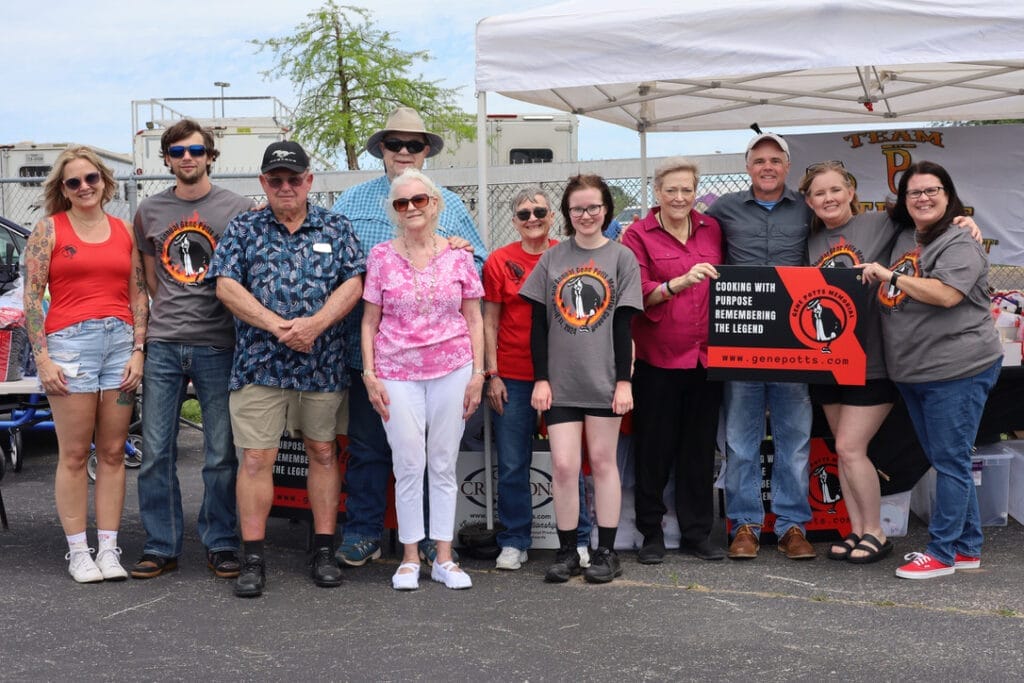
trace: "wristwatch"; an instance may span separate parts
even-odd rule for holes
[[[137,351],[138,352],[145,353],[145,344],[143,343],[137,343],[139,344],[135,344],[132,350],[133,353]]]

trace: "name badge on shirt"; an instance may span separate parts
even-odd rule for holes
[[[312,248],[314,252],[319,253],[323,253],[328,254],[332,253],[332,248],[330,244],[326,243],[315,243]]]

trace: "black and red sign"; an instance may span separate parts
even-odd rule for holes
[[[859,269],[842,268],[718,266],[720,277],[711,283],[709,317],[709,377],[717,380],[784,381],[830,384],[861,385],[865,384],[866,356],[860,337],[863,332],[862,312],[866,310],[868,290],[861,282]]]

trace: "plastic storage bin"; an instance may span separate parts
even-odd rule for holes
[[[980,448],[972,458],[972,467],[977,493],[982,526],[1007,526],[1010,483],[1010,470],[1014,452],[998,443]],[[935,497],[935,470],[930,468],[914,488],[911,497],[911,511],[926,523],[930,521],[930,515]]]

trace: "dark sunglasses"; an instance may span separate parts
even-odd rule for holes
[[[205,156],[207,152],[206,146],[201,144],[188,145],[190,146],[176,145],[168,147],[167,152],[168,156],[175,159],[182,158],[187,150],[192,158],[197,158]]]
[[[383,146],[389,151],[396,153],[400,151],[404,148],[411,154],[417,154],[423,151],[427,145],[423,142],[418,140],[404,140],[393,138],[383,140]]]
[[[548,215],[549,211],[547,208],[541,207],[534,207],[532,210],[532,215],[538,219],[543,219]],[[529,221],[531,214],[531,210],[527,209],[523,209],[515,212],[515,217],[521,221]]]
[[[264,176],[266,182],[269,187],[275,190],[279,190],[286,183],[293,188],[298,188],[305,182],[306,176],[304,175],[292,175],[287,177],[277,176]]]
[[[845,164],[840,160],[828,160],[825,161],[814,163],[806,167],[805,174],[822,168],[833,168],[837,166],[845,170]]]
[[[428,194],[417,194],[407,198],[397,198],[393,200],[392,205],[397,212],[403,213],[408,211],[410,204],[416,209],[422,209],[428,204],[431,198]]]
[[[83,181],[90,186],[96,187],[101,181],[101,174],[98,172],[90,172],[81,178],[77,177],[68,178],[63,181],[64,186],[69,190],[74,191],[80,188]]]

